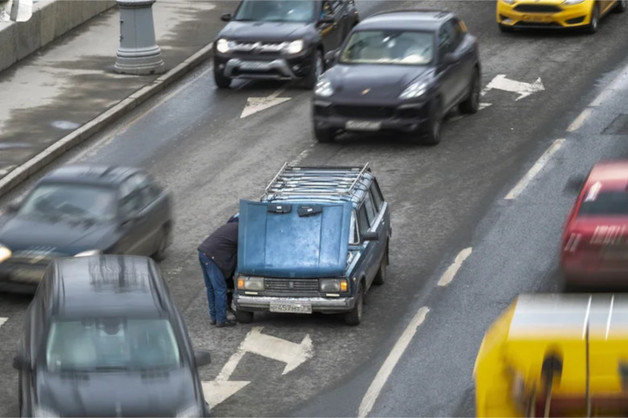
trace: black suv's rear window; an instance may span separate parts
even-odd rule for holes
[[[241,4],[234,18],[237,21],[265,21],[288,22],[308,22],[314,20],[315,5],[315,1],[293,0],[276,0],[272,1],[266,0],[244,0]]]

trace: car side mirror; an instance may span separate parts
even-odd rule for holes
[[[334,65],[337,61],[340,55],[340,49],[335,49],[337,50],[328,51],[325,55],[324,60],[325,58],[325,63],[328,68]]]
[[[576,175],[569,177],[565,186],[564,191],[570,193],[579,193],[582,189],[585,183],[586,179],[585,177],[577,175]]]
[[[31,367],[30,360],[24,351],[20,350],[20,352],[19,350],[15,356],[14,356],[12,365],[14,369],[21,370],[29,370]]]
[[[209,351],[203,350],[195,350],[194,353],[195,362],[197,367],[201,367],[207,365],[211,363],[211,356]]]
[[[327,15],[325,15],[321,17],[318,22],[320,24],[331,24],[335,23],[335,20],[333,16]]]
[[[222,14],[220,19],[225,22],[228,22],[232,20],[232,15],[229,13],[224,13],[226,14]]]
[[[377,231],[369,232],[371,231],[367,231],[361,234],[361,236],[363,241],[376,241],[380,239],[379,232]]]

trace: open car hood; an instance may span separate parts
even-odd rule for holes
[[[346,267],[352,206],[350,202],[326,203],[263,202],[254,202],[242,200],[240,206],[238,257],[238,273],[261,276],[296,278],[319,277],[338,277],[344,275]]]

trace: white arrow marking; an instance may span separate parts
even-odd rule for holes
[[[0,328],[8,319],[9,318],[0,317]]]
[[[247,102],[242,112],[240,117],[243,118],[285,102],[292,99],[289,97],[277,97],[286,90],[285,88],[281,88],[267,97],[251,97],[247,99]]]
[[[256,354],[286,363],[282,376],[300,366],[304,362],[313,356],[312,341],[307,334],[299,345],[295,343],[261,333],[263,327],[254,327],[246,336],[236,351],[228,360],[215,380],[202,382],[203,390],[206,398],[212,408],[221,403],[249,384],[251,381],[228,381],[244,355],[248,352]]]
[[[484,96],[490,89],[497,89],[520,94],[515,100],[516,101],[520,100],[534,93],[545,90],[540,77],[533,83],[526,83],[508,79],[504,74],[499,74],[493,78],[493,80],[482,90],[481,95]]]

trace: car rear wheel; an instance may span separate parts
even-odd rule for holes
[[[309,89],[314,89],[318,80],[319,76],[324,72],[324,66],[323,55],[320,50],[316,50],[312,63],[310,71],[303,80],[303,84],[304,88]]]
[[[240,323],[250,323],[252,322],[254,318],[254,314],[253,312],[243,311],[239,309],[235,311],[235,316],[236,320]]]
[[[441,105],[439,101],[435,101],[432,107],[430,117],[427,123],[427,131],[424,137],[423,142],[424,144],[433,146],[438,144],[441,140],[442,115]]]
[[[628,0],[619,0],[614,10],[617,13],[621,13],[625,12],[628,8]]]
[[[464,113],[470,114],[474,114],[479,110],[480,88],[480,74],[477,68],[473,73],[471,81],[470,86],[469,96],[459,105],[459,110]]]
[[[595,3],[592,11],[590,23],[586,26],[586,32],[590,34],[592,34],[596,33],[598,28],[599,22],[599,4]]]
[[[357,299],[354,308],[344,315],[344,320],[347,325],[356,326],[360,324],[362,318],[364,299],[364,286],[360,284],[357,294]]]
[[[214,69],[214,78],[216,86],[221,89],[225,89],[230,87],[231,82],[231,78],[227,77],[222,74],[221,74],[219,70]]]
[[[314,128],[314,133],[317,140],[319,142],[327,143],[332,142],[335,140],[335,131],[331,129],[327,128]]]
[[[512,26],[506,25],[500,23],[498,26],[501,32],[504,33],[509,33],[513,32],[514,28]]]

